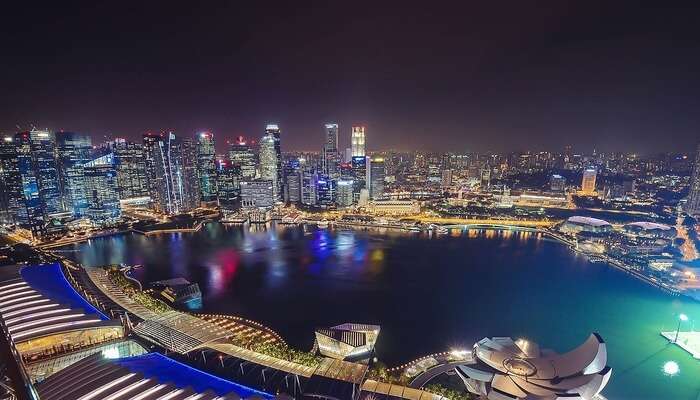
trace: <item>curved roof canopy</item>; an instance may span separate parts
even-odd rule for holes
[[[0,319],[15,343],[69,331],[119,325],[118,321],[111,321],[78,294],[65,278],[58,263],[40,266],[24,266],[4,267],[0,276]]]
[[[271,399],[272,395],[259,391],[219,378],[176,361],[157,353],[150,353],[145,355],[120,359],[106,359],[100,353],[90,356],[51,376],[36,387],[41,400],[115,400],[128,399],[215,400],[235,400],[244,398]]]

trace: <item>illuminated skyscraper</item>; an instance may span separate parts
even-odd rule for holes
[[[179,214],[189,211],[198,206],[199,190],[196,174],[195,160],[196,154],[193,143],[189,140],[183,140],[177,137],[174,133],[170,132],[164,141],[156,141],[156,147],[154,153],[154,160],[156,176],[155,185],[159,203],[157,208],[162,212],[169,214]]]
[[[583,172],[581,187],[581,194],[586,195],[591,195],[595,194],[596,190],[596,179],[597,171],[593,168],[586,168]]]
[[[200,181],[198,175],[198,152],[195,144],[191,138],[184,138],[181,143],[182,165],[183,172],[182,184],[184,187],[184,208],[189,211],[200,206],[201,199],[201,194]]]
[[[34,237],[42,237],[46,232],[46,224],[47,216],[40,197],[40,193],[37,175],[32,150],[32,146],[29,132],[15,134],[15,142],[17,146],[17,150],[18,168],[21,180],[22,194],[25,207],[21,208],[19,218],[20,224],[30,230]]]
[[[319,205],[325,207],[329,207],[335,205],[336,201],[336,181],[325,175],[319,175],[317,181],[316,195]]]
[[[285,168],[285,192],[284,201],[288,203],[297,203],[301,202],[301,172],[300,165],[291,165]]]
[[[356,202],[359,198],[359,194],[362,189],[366,189],[367,183],[367,157],[363,156],[356,156],[352,158],[352,168],[354,184],[354,192]]]
[[[199,184],[201,195],[201,201],[208,202],[216,201],[217,197],[217,182],[216,159],[214,137],[212,133],[208,132],[197,133],[196,139],[197,157],[196,161]]]
[[[84,190],[86,197],[87,207],[84,214],[94,223],[100,225],[117,220],[121,215],[121,211],[118,192],[117,177],[117,171],[115,165],[115,159],[112,152],[85,163],[83,168],[84,178]]]
[[[56,156],[56,143],[55,136],[52,132],[41,130],[31,130],[29,134],[31,145],[31,150],[39,191],[39,196],[44,213],[48,215],[64,211],[61,196],[59,179]]]
[[[338,206],[343,207],[347,207],[353,205],[353,181],[349,179],[340,179],[337,183],[337,197],[336,201]]]
[[[142,145],[137,143],[131,142],[121,138],[117,138],[112,145],[115,161],[115,165],[117,173],[117,185],[119,198],[123,200],[149,196],[146,167],[146,161]]]
[[[244,179],[250,180],[254,179],[256,174],[255,155],[250,146],[242,136],[239,136],[235,141],[229,144],[228,158],[232,166],[240,168],[239,169],[240,176]]]
[[[688,199],[686,207],[687,212],[692,215],[700,215],[700,144],[699,144],[696,151],[695,159],[693,167],[693,172],[690,183]]]
[[[20,215],[24,214],[26,217],[26,208],[22,188],[22,180],[20,175],[17,144],[14,137],[10,136],[5,136],[0,143],[0,205],[2,208],[1,222],[8,223],[20,223]]]
[[[58,132],[56,135],[59,173],[61,185],[61,193],[65,210],[71,212],[73,216],[80,217],[84,215],[88,205],[85,189],[84,165],[90,161],[90,153],[92,146],[91,139],[88,135],[70,132]]]
[[[261,139],[260,144],[260,176],[262,180],[268,180],[273,182],[273,196],[275,200],[281,200],[283,179],[282,181],[282,160],[280,142],[280,130],[278,126],[273,124],[267,125],[265,133]]]
[[[338,168],[340,161],[340,155],[338,149],[338,124],[332,123],[334,124],[325,124],[325,140],[322,155],[322,169],[323,173],[333,179],[337,178],[339,173]]]
[[[351,139],[352,157],[365,157],[365,127],[361,126],[353,126],[351,133]]]
[[[317,187],[317,176],[313,168],[307,168],[302,169],[301,178],[301,202],[306,205],[313,206],[317,205],[317,195],[316,191]]]
[[[240,197],[240,184],[241,180],[240,167],[232,165],[231,161],[223,160],[217,160],[217,173],[218,177],[217,181],[218,189],[218,202],[221,209],[225,211],[231,211],[235,209]]]
[[[156,210],[163,211],[160,207],[167,201],[160,198],[161,194],[165,194],[162,189],[166,185],[162,181],[166,178],[162,175],[158,176],[158,171],[162,169],[163,160],[158,158],[162,157],[161,149],[164,138],[162,134],[148,133],[143,134],[143,151],[148,190],[149,195]],[[161,168],[157,167],[161,164]]]
[[[374,157],[370,160],[369,175],[369,195],[372,200],[379,199],[383,196],[384,192],[385,170],[385,163],[383,158]]]

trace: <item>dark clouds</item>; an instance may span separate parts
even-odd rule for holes
[[[285,149],[319,149],[324,121],[338,121],[346,143],[351,123],[366,124],[370,148],[473,150],[557,149],[570,142],[585,151],[595,148],[642,151],[685,150],[700,138],[698,111],[700,56],[700,32],[697,9],[660,7],[661,3],[617,2],[462,2],[395,2],[184,2],[54,2],[28,9],[5,5],[0,43],[3,55],[0,65],[0,130],[7,132],[33,124],[50,128],[137,137],[145,130],[171,129],[188,134],[204,128],[214,131],[219,140],[241,134],[259,136],[268,120],[282,124]]]

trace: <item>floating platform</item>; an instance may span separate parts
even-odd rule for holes
[[[687,332],[680,331],[678,334],[678,338],[675,342],[676,335],[676,331],[672,331],[670,332],[661,332],[662,336],[692,355],[696,359],[700,359],[700,332],[691,331]]]

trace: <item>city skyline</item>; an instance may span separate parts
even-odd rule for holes
[[[0,66],[4,94],[0,109],[0,132],[7,134],[33,126],[92,134],[94,140],[106,134],[135,139],[147,130],[169,130],[188,135],[207,129],[222,138],[256,137],[267,122],[284,126],[286,149],[315,150],[325,122],[339,122],[342,130],[355,124],[367,125],[369,149],[491,151],[525,150],[529,146],[554,150],[566,145],[603,151],[622,150],[646,153],[660,149],[685,152],[694,147],[700,123],[694,115],[700,58],[695,51],[699,37],[693,9],[646,7],[631,2],[564,4],[555,1],[545,6],[511,5],[505,14],[497,6],[460,4],[425,10],[419,6],[317,4],[295,5],[203,5],[187,12],[178,6],[162,7],[155,3],[133,9],[129,4],[116,6],[80,2],[32,9],[13,3],[6,14],[14,16],[3,28],[2,44],[13,60]]]

